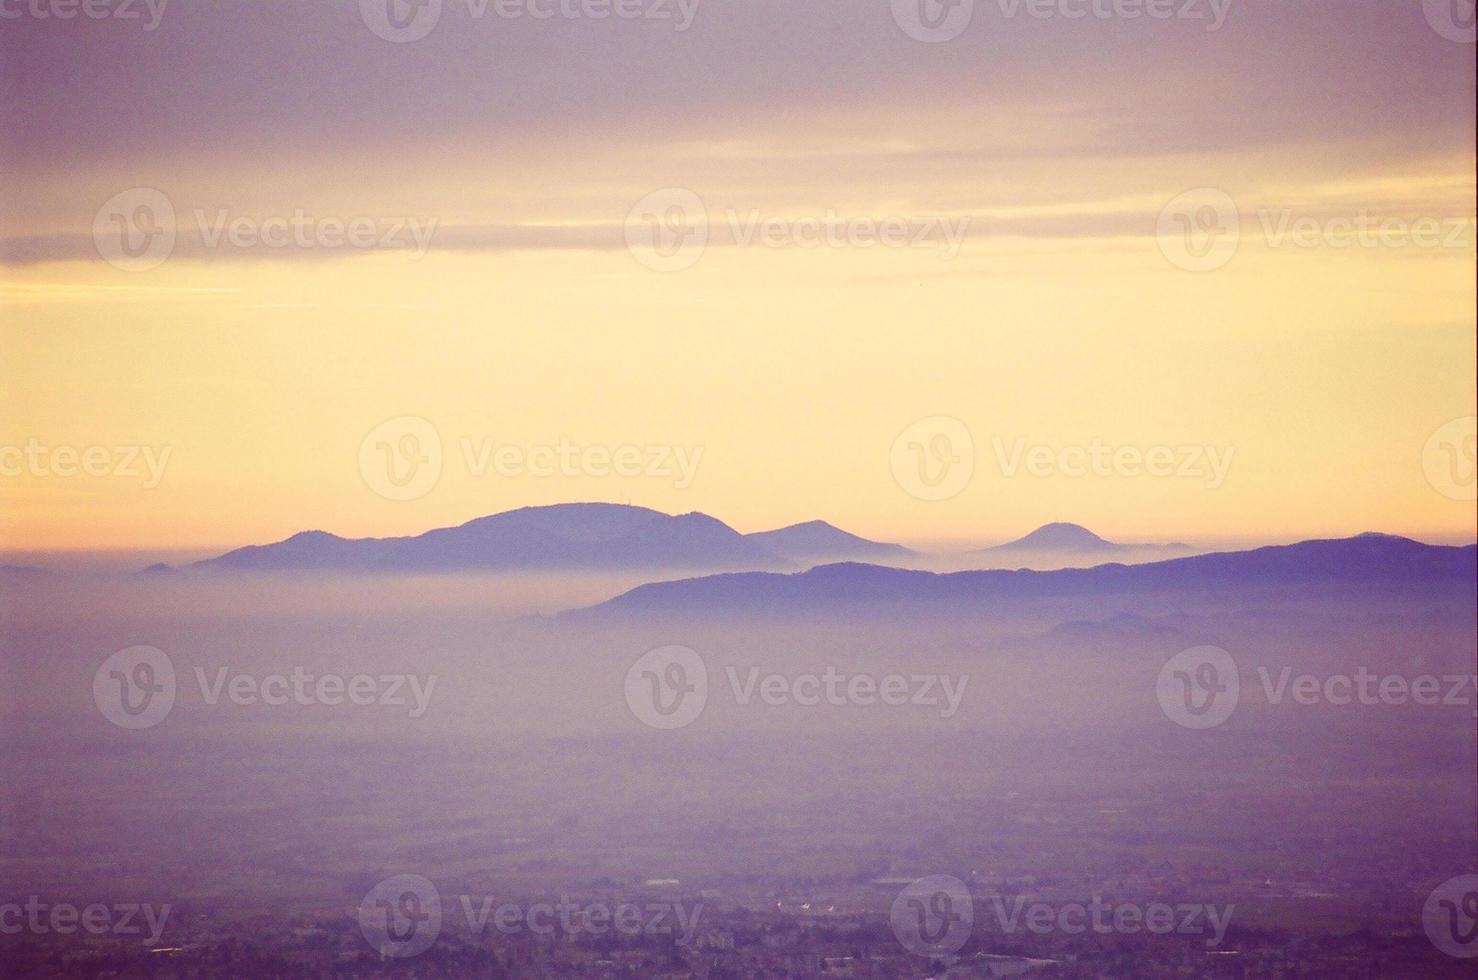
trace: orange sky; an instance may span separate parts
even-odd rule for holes
[[[1472,120],[1453,113],[1450,131],[1402,132],[1401,112],[1353,89],[1345,124],[1304,93],[1296,126],[1269,102],[1267,139],[1215,139],[1257,129],[1259,107],[1235,100],[1237,79],[1188,71],[1181,86],[1117,74],[1095,61],[1087,66],[1122,86],[1074,89],[1040,64],[1041,89],[979,90],[968,72],[934,102],[911,101],[883,85],[844,101],[816,74],[805,97],[765,93],[719,119],[674,101],[664,129],[659,105],[623,129],[606,117],[506,130],[398,129],[387,105],[378,139],[313,140],[261,153],[248,135],[160,134],[176,151],[63,149],[69,167],[46,167],[8,148],[23,192],[6,201],[0,302],[0,550],[230,547],[316,527],[351,536],[409,533],[523,505],[578,500],[629,501],[672,512],[704,510],[746,532],[819,517],[868,536],[910,541],[999,541],[1051,520],[1073,520],[1118,540],[1282,539],[1380,529],[1439,539],[1472,539],[1470,416],[1476,412]],[[167,260],[141,271],[108,263],[93,228],[117,193],[153,187],[175,210],[176,240]],[[692,191],[706,213],[708,246],[676,250],[678,269],[654,271],[640,200],[667,187]],[[1206,271],[1190,271],[1176,222],[1219,217],[1187,188],[1219,188],[1241,219],[1235,254]],[[404,425],[367,439],[387,419],[423,419],[440,443],[412,500],[373,473],[377,453],[400,459]],[[908,473],[934,460],[939,418],[953,419],[954,492],[946,498]],[[358,218],[409,249],[325,245]],[[905,40],[889,70],[909,81],[945,48]],[[250,243],[298,215],[318,238],[274,249]],[[836,229],[860,218],[907,230],[895,246]],[[571,472],[532,473],[562,445],[589,451]],[[1267,27],[1227,20],[1227,57]],[[695,212],[651,214],[659,233],[692,230]],[[623,474],[600,460],[625,449],[643,459]],[[423,255],[400,222],[410,217],[428,234]],[[1148,455],[1174,461],[1174,473],[1147,472]],[[1076,468],[1094,452],[1120,462]],[[811,240],[829,222],[839,240]]]

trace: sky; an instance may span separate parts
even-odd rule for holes
[[[406,534],[524,505],[595,499],[711,514],[747,532],[821,517],[860,534],[912,543],[1005,541],[1049,520],[1075,521],[1117,540],[1282,540],[1383,530],[1437,540],[1472,541],[1475,309],[1474,50],[1464,2],[1057,0],[896,0],[502,0],[195,2],[0,0],[0,550],[231,547],[318,527],[349,536]]]

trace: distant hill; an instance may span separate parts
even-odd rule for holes
[[[969,571],[941,574],[852,563],[828,565],[797,574],[749,573],[718,575],[642,586],[600,605],[577,613],[712,612],[730,610],[837,609],[884,603],[930,603],[968,609],[996,599],[1024,597],[1063,597],[1179,590],[1217,590],[1314,584],[1343,585],[1454,585],[1470,588],[1478,576],[1478,548],[1434,546],[1395,536],[1363,535],[1355,538],[1311,541],[1239,552],[1214,553],[1137,565],[1107,564],[1085,569]]]
[[[1163,544],[1128,544],[1112,542],[1077,524],[1057,522],[1044,525],[1021,538],[1001,545],[979,550],[975,554],[996,555],[1029,553],[1039,555],[1084,554],[1101,555],[1154,552],[1188,552],[1193,549],[1182,543]]]
[[[674,516],[644,508],[617,504],[589,503],[523,508],[408,537],[348,539],[322,531],[306,531],[274,544],[245,547],[196,564],[198,568],[238,570],[313,570],[391,572],[484,569],[523,570],[651,568],[710,570],[731,568],[781,569],[795,566],[721,522],[700,512]]]
[[[852,560],[885,562],[913,557],[917,553],[900,545],[873,541],[848,533],[826,522],[817,520],[770,531],[751,533],[745,537],[771,553],[799,564],[814,564]]]

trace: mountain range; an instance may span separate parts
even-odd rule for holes
[[[277,543],[245,547],[194,564],[203,569],[249,571],[424,572],[470,570],[668,569],[712,571],[727,569],[762,570],[795,569],[826,561],[857,560],[881,561],[908,557],[913,553],[901,546],[871,541],[818,521],[745,535],[712,517],[697,512],[676,516],[641,507],[600,502],[522,508],[409,537],[348,539],[319,530],[301,532]]]
[[[945,604],[960,609],[1007,598],[1050,598],[1167,591],[1279,588],[1301,585],[1472,588],[1478,575],[1478,546],[1436,546],[1393,535],[1365,534],[1353,538],[1309,541],[1237,552],[1220,552],[1136,565],[1115,563],[1086,568],[1052,570],[980,570],[944,574],[855,563],[827,564],[798,574],[734,573],[643,585],[609,601],[569,615],[666,612],[674,613],[755,610],[856,608],[879,604]]]

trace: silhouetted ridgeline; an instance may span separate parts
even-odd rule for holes
[[[306,531],[274,544],[240,548],[192,567],[217,570],[258,571],[412,572],[469,570],[670,569],[795,569],[809,562],[907,557],[911,552],[899,546],[869,541],[818,521],[747,535],[712,517],[697,512],[675,516],[640,507],[599,502],[524,508],[473,520],[458,527],[435,529],[414,537],[347,539],[322,531]]]
[[[1144,552],[1186,553],[1192,550],[1187,544],[1177,542],[1166,544],[1136,543],[1122,543],[1110,541],[1077,524],[1057,522],[1044,525],[1021,538],[1004,544],[979,550],[974,554],[1003,556],[1018,553],[1111,555]]]
[[[644,585],[601,605],[570,614],[712,611],[761,607],[823,609],[862,603],[945,603],[953,606],[1000,598],[1045,598],[1177,590],[1235,590],[1304,585],[1405,586],[1428,584],[1472,587],[1478,578],[1478,548],[1429,545],[1401,537],[1369,534],[1347,539],[1311,541],[1239,552],[1215,553],[1138,565],[1107,564],[1088,569],[972,571],[942,574],[851,563],[825,565],[800,574],[738,573]]]

